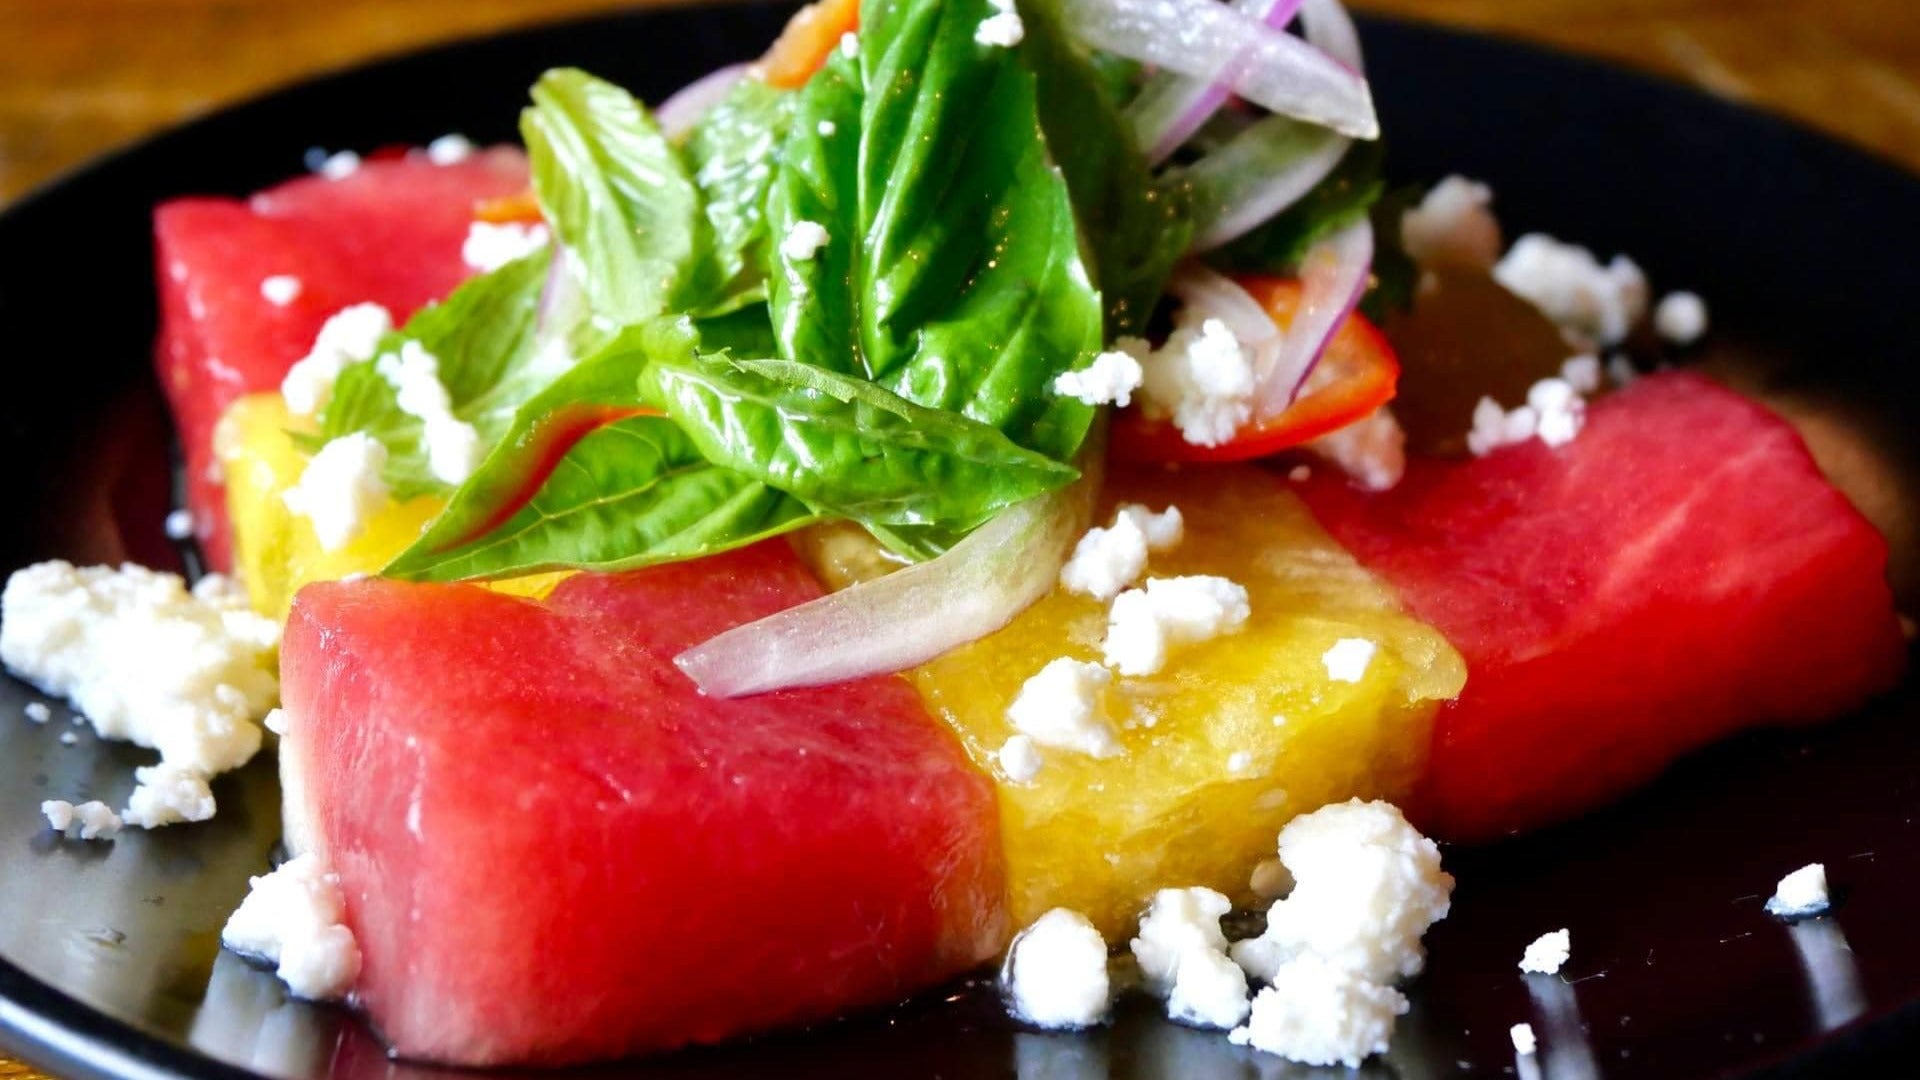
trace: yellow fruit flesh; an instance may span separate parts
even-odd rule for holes
[[[1148,576],[1207,574],[1228,577],[1249,589],[1252,617],[1243,632],[1175,650],[1163,672],[1147,678],[1116,678],[1106,700],[1125,752],[1107,760],[1043,747],[1044,766],[1031,784],[1014,784],[997,771],[995,753],[1013,732],[1004,715],[1026,679],[1057,656],[1098,661],[1108,605],[1057,590],[1000,632],[947,655],[912,673],[931,711],[952,726],[977,764],[998,778],[1013,920],[1023,926],[1055,905],[1082,911],[1112,939],[1128,935],[1145,900],[1160,887],[1206,885],[1245,901],[1253,866],[1273,853],[1277,829],[1293,816],[1353,796],[1395,799],[1405,795],[1423,762],[1433,710],[1464,685],[1465,664],[1436,631],[1400,613],[1395,598],[1319,529],[1303,505],[1270,473],[1247,467],[1207,467],[1172,473],[1115,476],[1109,483],[1105,521],[1118,501],[1180,507],[1186,519],[1186,539],[1176,550],[1151,558]],[[1331,680],[1322,657],[1341,638],[1366,638],[1379,648],[1359,683]]]
[[[322,549],[307,519],[290,511],[281,496],[298,481],[310,457],[297,446],[290,432],[311,428],[310,423],[290,416],[279,393],[265,393],[240,398],[223,415],[216,442],[226,479],[230,520],[234,538],[235,573],[247,589],[254,608],[262,613],[284,620],[295,593],[307,583],[340,579],[354,573],[374,573],[412,543],[445,503],[438,497],[424,496],[390,504],[370,520],[362,533],[331,553]],[[521,595],[543,596],[562,575],[546,574],[494,584],[501,590]]]

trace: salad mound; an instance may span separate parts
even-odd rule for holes
[[[824,0],[801,11],[763,58],[711,73],[651,109],[624,88],[576,68],[543,74],[520,121],[524,150],[443,137],[420,150],[334,155],[309,176],[241,201],[185,199],[160,207],[161,371],[186,451],[188,504],[168,531],[197,537],[215,571],[189,589],[177,575],[50,562],[13,574],[0,601],[0,662],[88,710],[97,729],[159,749],[126,808],[48,800],[49,823],[88,841],[215,815],[214,779],[278,736],[289,862],[257,880],[224,940],[273,966],[296,995],[357,1006],[400,1056],[463,1064],[574,1064],[798,1026],[902,999],[999,959],[1010,1013],[1036,1028],[1098,1026],[1123,992],[1158,997],[1173,1020],[1296,1062],[1355,1066],[1386,1050],[1454,886],[1434,840],[1484,840],[1584,812],[1728,731],[1841,713],[1899,681],[1906,649],[1885,578],[1886,541],[1822,476],[1786,421],[1695,374],[1642,375],[1639,359],[1680,360],[1708,328],[1698,296],[1653,297],[1640,267],[1535,233],[1505,246],[1488,186],[1452,176],[1428,189],[1390,189],[1358,33],[1337,0]],[[1521,963],[1553,971],[1577,954],[1563,931]],[[116,657],[150,655],[131,684]]]

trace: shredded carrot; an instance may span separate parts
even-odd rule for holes
[[[859,0],[817,0],[795,14],[757,66],[765,81],[776,88],[793,89],[804,85],[814,72],[824,65],[844,34],[856,31],[859,25]]]
[[[533,190],[529,188],[515,194],[481,201],[475,206],[475,219],[492,224],[521,223],[531,224],[542,221],[542,214]]]

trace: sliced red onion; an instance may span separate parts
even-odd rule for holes
[[[1300,13],[1306,40],[1357,74],[1364,73],[1363,57],[1357,29],[1352,19],[1339,0],[1304,0]]]
[[[1300,271],[1303,293],[1273,365],[1261,373],[1255,389],[1255,422],[1276,417],[1294,402],[1317,365],[1329,342],[1357,305],[1365,291],[1369,279],[1375,239],[1369,218],[1363,217],[1316,244],[1304,258]]]
[[[730,630],[678,655],[674,662],[708,694],[729,698],[793,687],[816,686],[907,669],[998,630],[1052,589],[1062,566],[1089,525],[1099,484],[1098,454],[1084,454],[1085,461],[1095,463],[1070,487],[1008,508],[940,556]]]
[[[1328,130],[1279,116],[1261,119],[1194,164],[1187,172],[1196,192],[1197,211],[1192,249],[1202,252],[1227,243],[1278,214],[1303,197],[1332,172],[1350,145],[1350,141]]]
[[[1236,282],[1196,262],[1181,266],[1169,283],[1168,289],[1182,304],[1181,322],[1218,318],[1253,357],[1255,373],[1268,371],[1276,361],[1283,342],[1283,335],[1265,307]]]
[[[1210,79],[1191,78],[1163,71],[1150,80],[1127,111],[1137,140],[1152,165],[1161,163],[1198,131],[1230,97],[1229,82],[1238,75],[1239,66],[1246,62],[1245,51],[1229,60],[1227,67]],[[1300,9],[1302,0],[1234,0],[1234,8],[1274,29],[1283,29]]]
[[[1312,45],[1216,0],[1066,0],[1062,10],[1071,32],[1088,45],[1210,83],[1218,75],[1229,91],[1276,113],[1326,127],[1355,138],[1376,139],[1380,130],[1367,80]]]
[[[718,104],[747,73],[751,65],[742,63],[723,67],[693,81],[664,100],[654,111],[655,118],[663,133],[670,139],[678,139],[687,132],[714,106]]]

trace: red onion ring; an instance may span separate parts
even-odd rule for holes
[[[677,140],[686,133],[714,106],[720,102],[749,71],[750,64],[741,63],[723,67],[693,81],[664,100],[654,111],[654,116],[662,131],[669,139]]]

